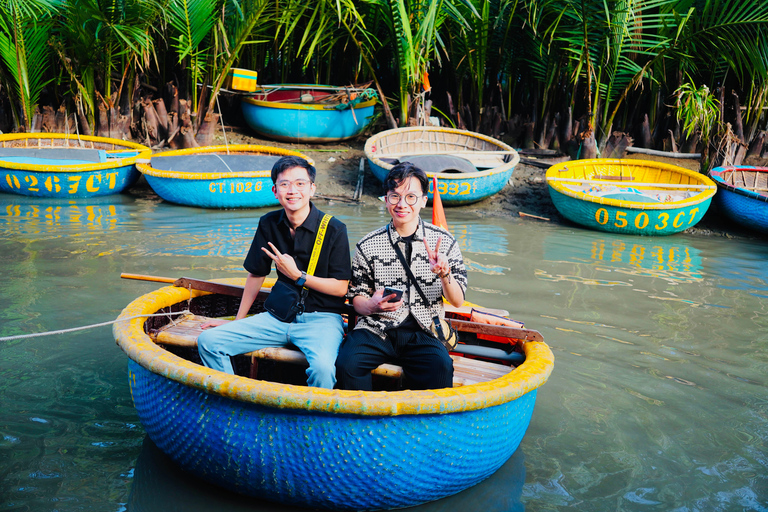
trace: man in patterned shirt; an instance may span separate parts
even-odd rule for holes
[[[430,329],[434,316],[444,317],[443,296],[451,305],[459,306],[463,304],[467,283],[467,274],[457,242],[446,230],[424,222],[418,212],[427,205],[428,179],[424,171],[406,161],[392,168],[385,181],[386,207],[392,218],[391,223],[368,234],[357,245],[352,264],[352,277],[348,294],[357,313],[362,315],[355,328],[346,337],[336,362],[338,385],[343,389],[370,390],[372,383],[371,370],[383,363],[392,362],[402,366],[407,386],[412,389],[434,389],[452,386],[453,364],[447,350]],[[426,304],[410,280],[396,251],[397,245],[428,300]],[[400,301],[395,293],[384,295],[385,286],[405,290]]]

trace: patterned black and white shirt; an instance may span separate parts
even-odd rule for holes
[[[413,237],[410,266],[413,273],[430,303],[426,304],[410,281],[393,247],[394,243],[398,243],[402,253],[406,256],[405,243],[391,223],[368,234],[356,244],[356,251],[352,263],[352,279],[350,283],[348,295],[350,302],[357,295],[369,298],[379,289],[389,286],[404,289],[403,304],[398,310],[360,317],[355,328],[368,329],[383,338],[387,330],[399,326],[411,313],[424,331],[429,332],[433,316],[437,313],[443,319],[445,315],[442,297],[442,282],[430,269],[428,256],[423,241],[425,236],[431,248],[436,246],[438,238],[442,236],[439,251],[447,256],[451,270],[451,278],[457,281],[465,294],[467,286],[467,274],[457,241],[446,230],[419,219],[419,225]]]

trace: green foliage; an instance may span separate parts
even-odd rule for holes
[[[720,103],[712,94],[706,85],[697,88],[692,82],[685,82],[674,92],[678,99],[676,110],[677,119],[682,121],[686,137],[691,137],[696,128],[700,129],[702,141],[707,142],[718,120],[720,113]]]

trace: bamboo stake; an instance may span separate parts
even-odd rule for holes
[[[671,188],[684,189],[703,189],[707,190],[716,188],[716,186],[708,185],[686,184],[653,183],[639,183],[631,182],[629,183],[619,182],[612,180],[594,180],[587,178],[580,179],[576,178],[568,178],[548,177],[547,181],[567,182],[576,183],[603,184],[608,184],[615,185],[620,184],[624,186],[641,187]]]

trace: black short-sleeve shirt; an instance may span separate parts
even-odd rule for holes
[[[280,252],[292,255],[299,269],[306,271],[309,265],[313,245],[324,213],[310,203],[310,212],[303,224],[296,229],[295,238],[290,235],[290,225],[283,209],[272,211],[261,217],[250,249],[244,263],[244,268],[250,273],[257,276],[267,276],[271,270],[274,261],[262,251],[262,247],[269,249],[268,242],[272,242]],[[329,223],[314,275],[318,277],[350,280],[351,274],[350,248],[345,224],[334,217]],[[336,297],[310,289],[305,304],[306,312],[343,312],[345,297]],[[277,270],[278,280],[295,286],[294,281]]]

